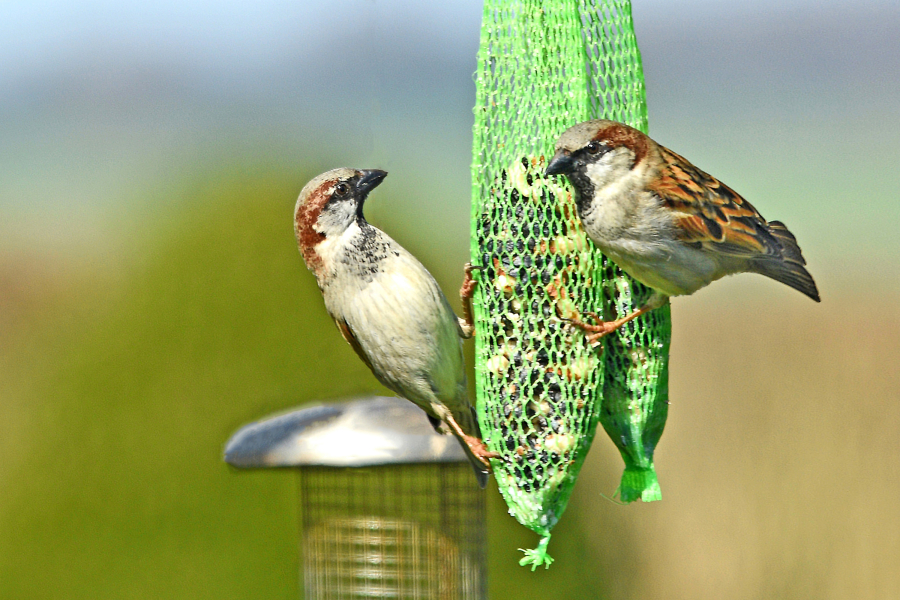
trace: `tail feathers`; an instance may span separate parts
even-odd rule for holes
[[[466,441],[456,436],[452,429],[446,424],[438,418],[426,413],[428,419],[432,426],[438,433],[454,435],[457,439],[468,459],[474,471],[479,486],[482,490],[486,487],[490,473],[484,465],[473,453]],[[473,435],[481,439],[480,431],[478,427],[477,419],[475,418],[473,409],[471,422],[460,415],[457,419],[464,431],[469,432],[471,431]]]
[[[781,221],[770,221],[768,225],[769,232],[773,235],[782,247],[783,253],[785,259],[805,265],[806,261],[803,256],[800,248],[795,237]]]
[[[811,275],[805,268],[806,263],[795,237],[784,224],[778,221],[772,221],[768,223],[769,231],[778,242],[782,250],[781,256],[768,256],[757,259],[752,263],[754,271],[794,288],[817,302],[820,302],[820,296],[816,285]]]
[[[489,478],[490,472],[479,459],[475,457],[471,449],[465,441],[466,440],[458,439],[474,471],[477,481],[481,489],[485,488]],[[483,440],[477,418],[477,415],[474,407],[470,406],[469,416],[470,420],[465,418],[466,424],[459,424],[467,434],[469,432],[480,440]]]
[[[469,447],[463,440],[458,440],[463,449],[473,469],[477,481],[480,488],[484,489],[487,485],[490,473],[486,469],[482,463],[476,458]]]

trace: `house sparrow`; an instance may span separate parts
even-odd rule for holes
[[[488,459],[496,457],[482,442],[477,421],[468,394],[461,338],[467,330],[456,316],[434,279],[417,259],[382,231],[369,224],[363,216],[363,205],[369,192],[380,184],[387,175],[385,171],[338,168],[314,177],[301,191],[295,209],[294,227],[300,251],[307,266],[313,273],[323,294],[326,308],[346,340],[382,384],[422,408],[437,431],[453,433],[459,440],[475,470],[479,485],[485,486],[490,469]]]
[[[743,272],[759,273],[793,287],[818,302],[819,294],[795,238],[783,223],[776,221],[767,222],[750,204],[730,188],[632,127],[608,120],[592,120],[569,127],[558,139],[554,154],[545,171],[547,175],[566,175],[574,188],[578,215],[587,233],[598,248],[628,274],[655,291],[646,304],[635,312],[615,321],[603,322],[592,314],[599,323],[590,326],[576,319],[573,323],[593,334],[587,337],[591,343],[643,313],[666,304],[669,296],[688,295],[726,275]]]

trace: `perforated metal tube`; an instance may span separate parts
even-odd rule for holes
[[[486,597],[485,575],[484,495],[473,482],[471,467],[466,463],[450,463],[375,467],[355,469],[304,468],[299,476],[305,597],[309,600],[344,600],[370,598],[476,600]]]
[[[306,600],[333,600],[387,598],[402,600],[483,600],[486,596],[485,497],[472,475],[472,468],[454,437],[435,434],[423,411],[404,399],[380,397],[309,407],[245,426],[232,437],[225,449],[226,462],[242,468],[289,467],[298,469],[302,576]]]

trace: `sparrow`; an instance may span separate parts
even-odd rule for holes
[[[484,446],[468,392],[461,338],[471,336],[472,327],[457,317],[433,277],[415,257],[386,234],[366,221],[363,214],[363,206],[368,194],[387,177],[386,171],[337,168],[315,177],[304,186],[296,203],[294,227],[300,251],[307,267],[314,275],[324,298],[325,306],[344,338],[382,384],[422,408],[437,431],[452,434],[458,438],[474,469],[480,486],[485,487],[491,469],[488,459],[498,457]]]
[[[608,120],[590,120],[570,127],[557,139],[554,154],[545,171],[546,175],[565,175],[574,188],[577,213],[588,236],[600,250],[628,274],[654,291],[647,303],[632,314],[608,323],[589,313],[598,323],[591,326],[577,319],[572,322],[592,334],[587,337],[591,343],[638,316],[665,304],[670,296],[688,295],[726,275],[744,272],[759,273],[787,285],[820,302],[819,293],[793,234],[779,221],[766,221],[750,203],[723,183],[631,126]]]

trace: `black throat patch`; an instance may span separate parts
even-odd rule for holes
[[[391,254],[399,255],[392,240],[379,230],[360,217],[357,221],[360,230],[349,242],[344,252],[339,259],[342,265],[342,269],[348,274],[362,279],[368,282],[375,278],[382,268],[382,264]]]
[[[575,199],[577,211],[580,218],[583,218],[590,208],[590,201],[593,196],[594,188],[593,184],[584,169],[578,169],[566,175],[575,190]]]

